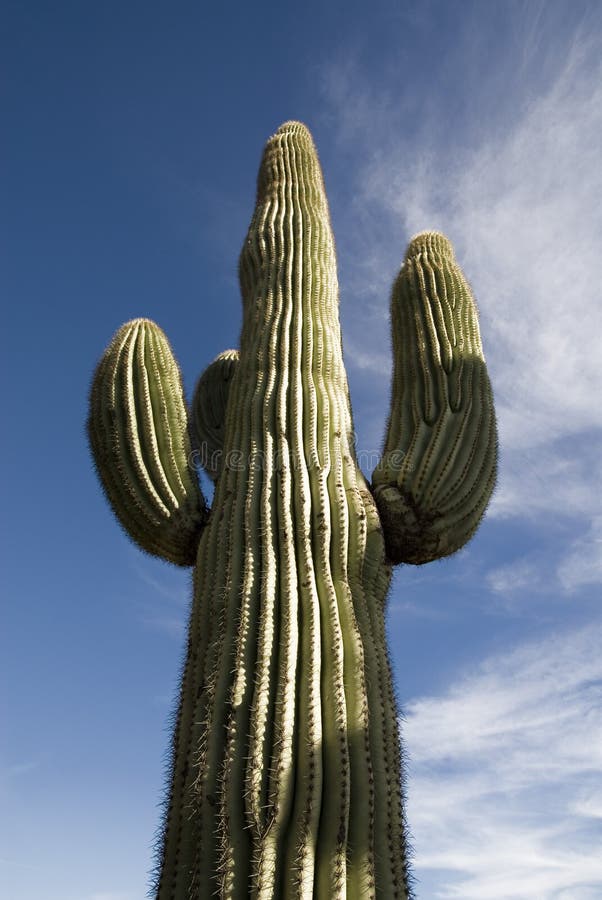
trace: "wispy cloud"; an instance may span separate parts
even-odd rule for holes
[[[140,619],[146,626],[176,638],[180,639],[185,631],[191,592],[191,580],[190,573],[172,566],[166,566],[161,562],[141,555],[132,547],[131,565],[137,577],[144,586],[144,593],[135,600]]]
[[[409,704],[404,731],[410,757],[409,818],[414,834],[416,872],[425,896],[486,900],[562,900],[584,900],[602,893],[602,796],[599,789],[602,772],[602,627],[598,625],[531,643],[486,660],[440,696],[421,698]]]
[[[534,592],[553,591],[557,594],[572,594],[583,586],[602,584],[602,516],[594,516],[589,528],[570,542],[559,562],[555,563],[548,558],[543,558],[541,553],[533,552],[491,569],[485,577],[490,588],[495,594],[518,597],[528,597],[532,600]]]
[[[365,374],[389,371],[388,325],[381,316],[407,238],[427,226],[448,232],[480,304],[485,349],[492,374],[500,421],[502,473],[491,511],[495,516],[538,515],[546,511],[572,515],[594,515],[602,484],[602,405],[593,399],[602,395],[602,370],[599,363],[599,336],[602,332],[602,256],[598,248],[602,226],[602,170],[598,159],[602,136],[602,72],[597,44],[587,33],[587,23],[577,21],[552,47],[544,28],[547,11],[542,4],[515,4],[516,28],[492,65],[482,66],[483,78],[474,78],[482,59],[481,41],[472,40],[468,15],[463,42],[448,51],[447,70],[465,73],[465,83],[459,85],[463,119],[458,129],[443,104],[450,101],[445,91],[416,110],[407,91],[384,90],[371,82],[370,73],[347,56],[323,70],[326,104],[343,146],[354,144],[353,235],[340,237],[344,293],[354,301],[345,313],[347,359]]]
[[[36,769],[41,765],[40,760],[31,760],[12,764],[0,769],[0,779],[7,779],[7,780],[27,774]]]
[[[540,582],[539,567],[529,559],[520,559],[516,561],[500,566],[488,573],[487,580],[489,586],[494,593],[507,594],[523,590],[527,587],[531,588]]]
[[[570,551],[558,568],[558,577],[565,590],[572,592],[582,585],[602,583],[602,516],[598,516],[593,520],[590,530],[583,538],[574,541]]]
[[[25,776],[29,776],[31,772],[36,770],[43,764],[40,759],[33,760],[24,760],[19,762],[7,763],[0,759],[0,797],[2,797],[14,787],[15,781]]]

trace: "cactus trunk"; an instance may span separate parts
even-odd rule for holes
[[[162,900],[192,897],[273,897],[368,898],[407,896],[400,786],[400,759],[396,712],[384,636],[384,602],[389,578],[380,526],[371,495],[353,456],[351,415],[338,320],[338,291],[333,241],[320,169],[311,137],[303,125],[284,125],[266,148],[259,176],[257,208],[239,261],[244,313],[239,366],[231,384],[225,433],[223,469],[216,488],[211,518],[200,542],[189,644],[174,746],[174,768],[158,896]]]

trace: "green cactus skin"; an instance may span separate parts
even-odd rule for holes
[[[232,379],[238,367],[239,354],[237,350],[228,350],[223,352],[211,363],[197,382],[191,407],[190,420],[190,434],[193,451],[197,454],[199,462],[215,482],[220,472],[224,459],[224,435],[227,405]]]
[[[352,419],[340,335],[335,252],[321,170],[310,133],[301,123],[286,122],[268,142],[260,165],[256,208],[239,261],[243,319],[238,362],[218,357],[200,380],[189,427],[197,449],[205,440],[224,456],[211,472],[216,479],[212,509],[198,541],[187,649],[173,739],[169,789],[156,878],[156,900],[204,900],[209,897],[297,900],[404,900],[411,897],[398,718],[385,635],[384,607],[392,569],[385,553],[384,523],[393,547],[407,518],[396,519],[385,492],[400,489],[392,453],[408,443],[399,429],[408,427],[403,387],[395,385],[382,479],[374,489],[387,514],[382,518],[354,455]],[[90,433],[108,431],[106,439],[92,442],[100,475],[111,484],[110,500],[130,467],[120,456],[137,445],[124,443],[112,456],[105,451],[115,430],[108,412],[123,393],[102,386],[120,379],[114,340],[98,369],[100,387],[93,389]],[[113,499],[118,515],[140,541],[139,505],[151,503],[137,482],[131,494],[136,514],[131,522]],[[155,467],[163,464],[164,444],[153,437],[158,425],[147,416],[143,445],[156,453]],[[457,342],[477,347],[472,316],[458,320]],[[134,382],[146,371],[141,354],[129,353]],[[478,468],[481,443],[473,450],[458,450]],[[452,397],[472,387],[460,379]],[[396,378],[401,380],[404,364],[396,362]],[[125,391],[125,411],[132,397]]]
[[[88,424],[88,437],[99,477],[110,505],[127,533],[146,551],[182,566],[194,565],[201,530],[207,516],[204,500],[189,464],[191,449],[186,430],[187,415],[179,369],[164,334],[158,326],[148,320],[137,319],[123,325],[115,335],[97,368],[92,383]]]
[[[385,532],[390,561],[420,564],[455,553],[473,536],[483,516],[495,485],[497,466],[497,434],[493,398],[482,349],[476,305],[447,238],[437,232],[423,232],[411,241],[391,296],[394,368],[391,408],[383,456],[372,477],[374,493]]]

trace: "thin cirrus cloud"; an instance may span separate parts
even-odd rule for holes
[[[556,564],[533,557],[525,556],[491,570],[487,575],[487,583],[494,593],[504,595],[517,594],[525,596],[525,591],[547,590],[559,586],[564,594],[572,594],[581,587],[602,582],[602,515],[594,516],[589,530],[578,538],[569,543],[567,550]]]
[[[601,488],[602,405],[592,399],[602,395],[599,336],[602,331],[602,257],[598,249],[602,226],[602,170],[598,161],[602,132],[602,72],[593,47],[579,30],[548,76],[517,95],[515,112],[505,108],[503,126],[493,116],[468,124],[465,139],[450,149],[435,125],[440,117],[433,99],[418,133],[407,139],[397,109],[404,109],[404,96],[393,97],[371,86],[368,74],[346,59],[323,71],[325,101],[341,142],[359,147],[354,177],[356,235],[339,241],[346,277],[342,286],[356,301],[346,321],[346,355],[352,366],[380,377],[390,368],[388,324],[382,312],[399,259],[400,237],[429,226],[449,233],[479,300],[485,347],[496,394],[503,454],[503,474],[491,510],[496,516],[535,515],[551,509],[570,514],[594,513],[596,487]],[[500,84],[484,79],[481,96],[473,97],[475,109],[491,108]]]
[[[183,577],[184,573],[175,567],[165,566],[163,562],[141,555],[137,547],[129,548],[130,566],[139,584],[145,586],[132,601],[140,621],[147,627],[179,640],[184,636],[190,600],[191,585],[189,576]]]
[[[487,581],[490,588],[494,593],[503,594],[510,594],[517,591],[522,592],[524,588],[533,586],[539,580],[539,567],[529,559],[520,559],[511,563],[500,566],[490,571],[487,576]]]
[[[419,698],[409,704],[403,728],[410,758],[409,801],[408,815],[416,848],[415,866],[419,893],[437,898],[516,900],[585,900],[602,895],[602,662],[598,651],[602,643],[602,627],[598,624],[522,645],[508,654],[491,657],[439,696]]]
[[[602,515],[594,517],[589,531],[582,540],[576,541],[558,567],[557,573],[561,584],[566,591],[571,593],[583,585],[602,583]]]

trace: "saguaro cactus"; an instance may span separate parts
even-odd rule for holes
[[[268,142],[260,166],[256,208],[240,258],[243,321],[239,352],[229,351],[213,362],[198,385],[188,425],[178,369],[160,329],[148,320],[135,320],[120,329],[99,364],[92,387],[89,435],[98,473],[119,520],[142,548],[180,564],[194,564],[194,594],[172,756],[172,768],[156,886],[157,900],[224,898],[410,898],[398,717],[385,638],[385,599],[394,562],[420,563],[454,552],[472,535],[485,508],[495,479],[496,435],[492,399],[482,354],[475,306],[446,238],[430,232],[413,239],[393,291],[392,312],[395,365],[390,417],[383,455],[369,486],[357,465],[339,322],[335,253],[321,171],[311,136],[303,124],[288,122]],[[216,482],[212,509],[208,513],[189,462],[197,453]]]

